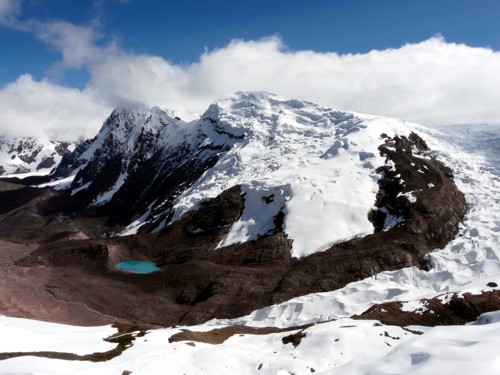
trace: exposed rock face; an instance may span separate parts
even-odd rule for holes
[[[62,178],[70,176],[73,171],[82,164],[79,160],[79,158],[89,147],[92,141],[93,140],[87,140],[76,145],[72,152],[64,152],[61,160],[54,172],[54,176]]]
[[[99,207],[100,212],[107,216],[115,223],[126,224],[130,222],[132,217],[141,215],[149,208],[150,216],[156,216],[145,229],[151,229],[168,218],[170,205],[173,199],[197,180],[199,176],[216,162],[221,148],[203,142],[206,137],[202,134],[182,141],[183,133],[194,131],[186,123],[157,108],[153,108],[148,112],[144,113],[126,109],[115,110],[106,121],[98,135],[79,146],[70,154],[65,156],[53,175],[56,178],[65,177],[78,170],[71,187],[81,200],[94,207]]]
[[[47,169],[53,167],[56,163],[56,162],[53,156],[49,156],[51,157],[46,157],[36,166],[37,171],[41,169]]]
[[[412,266],[424,267],[423,255],[445,244],[454,237],[456,230],[466,211],[465,199],[454,184],[450,170],[429,155],[425,144],[415,133],[407,137],[386,138],[379,151],[393,162],[393,168],[384,168],[376,204],[378,209],[370,214],[376,230],[373,234],[335,244],[326,250],[300,259],[290,257],[292,244],[279,224],[275,230],[254,240],[215,249],[241,215],[244,207],[244,197],[238,185],[201,204],[198,210],[189,212],[157,234],[141,234],[133,236],[79,240],[69,240],[71,236],[83,231],[92,237],[107,230],[102,219],[93,218],[90,210],[76,211],[77,219],[56,214],[77,207],[78,194],[72,197],[67,193],[42,193],[38,190],[26,190],[26,196],[16,192],[17,202],[5,205],[0,222],[1,229],[14,217],[19,217],[17,225],[26,226],[16,212],[30,213],[36,220],[30,224],[39,228],[35,235],[45,239],[40,247],[11,266],[27,270],[40,267],[50,270],[41,289],[69,307],[82,304],[88,308],[80,323],[87,324],[89,311],[94,311],[96,322],[109,316],[128,321],[164,325],[200,323],[215,317],[224,318],[240,316],[258,308],[308,293],[332,290],[382,271]],[[161,271],[146,275],[127,274],[114,269],[115,262],[130,259],[154,260],[161,267]],[[50,314],[44,309],[30,311],[30,316],[40,319],[78,322],[78,311],[73,316]],[[12,306],[3,313],[21,316],[26,314]],[[109,164],[94,171],[111,171],[115,169]],[[116,159],[117,171],[124,160]],[[395,221],[388,216],[401,218]],[[280,222],[279,213],[275,222]]]

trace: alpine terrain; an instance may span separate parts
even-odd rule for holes
[[[0,373],[64,374],[358,374],[499,373],[500,365],[495,349],[500,343],[500,222],[495,214],[500,203],[500,126],[490,125],[455,125],[433,129],[390,118],[342,112],[300,100],[283,98],[266,92],[241,92],[216,100],[198,119],[189,122],[157,107],[144,111],[126,107],[114,110],[95,137],[77,145],[0,137],[2,171],[9,174],[38,170],[47,172],[3,177],[0,183],[0,328],[0,344]]]
[[[4,135],[0,135],[0,175],[23,174],[30,173],[48,174],[54,167],[58,165],[64,155],[69,154],[74,148],[74,144],[66,142],[54,141],[43,139],[36,139],[32,137],[15,137]]]

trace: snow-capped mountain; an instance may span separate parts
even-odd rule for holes
[[[391,170],[393,161],[378,149],[384,143],[383,134],[388,138],[396,136],[408,137],[412,131],[410,126],[397,120],[344,113],[303,101],[286,99],[267,93],[238,93],[213,103],[198,121],[186,123],[157,107],[145,113],[127,109],[117,110],[107,119],[98,135],[67,156],[56,170],[55,177],[75,176],[69,188],[73,194],[85,195],[90,206],[105,206],[112,217],[118,218],[122,224],[130,220],[122,234],[132,234],[142,231],[160,232],[188,212],[198,209],[201,203],[216,197],[233,186],[239,186],[245,200],[243,212],[217,247],[222,247],[255,240],[276,230],[275,218],[282,214],[284,234],[293,241],[292,250],[294,256],[301,257],[326,249],[336,242],[373,232],[373,223],[368,214],[374,208],[380,180],[383,168]],[[385,218],[385,230],[402,223],[405,218],[388,212],[386,206],[378,208],[378,215]],[[406,189],[402,194],[404,200],[416,200],[415,192]],[[429,180],[424,190],[433,189]],[[414,166],[423,174],[422,166]],[[338,223],[332,227],[327,222]]]
[[[15,316],[85,325],[116,323],[101,327],[85,328],[0,317],[0,334],[11,339],[0,345],[0,372],[110,374],[114,373],[307,374],[479,373],[492,374],[498,370],[497,355],[499,320],[497,310],[500,305],[500,231],[497,216],[500,186],[498,162],[498,126],[448,127],[441,132],[394,119],[343,112],[266,93],[238,93],[214,102],[198,121],[185,122],[156,107],[147,112],[125,109],[114,111],[95,138],[84,143],[62,159],[48,184],[60,190],[27,188],[0,192],[0,240],[8,255],[0,264],[0,312]],[[131,260],[152,260],[161,269],[141,276],[118,270],[115,264]],[[476,324],[429,328],[437,324],[461,324],[474,321],[482,313]],[[459,357],[464,361],[450,366]]]
[[[168,207],[168,202],[215,162],[221,147],[202,143],[204,139],[196,122],[187,123],[158,108],[153,108],[149,111],[141,112],[130,109],[117,109],[109,117],[96,137],[86,142],[64,158],[53,175],[60,178],[70,177],[71,183],[69,187],[73,193],[85,196],[89,205],[96,207],[107,205],[112,216],[123,222],[139,212],[146,210],[150,211],[161,204]],[[166,216],[169,211],[164,209]]]
[[[16,137],[0,135],[0,175],[23,174],[34,172],[38,174],[48,174],[53,168],[59,164],[63,156],[70,153],[74,148],[73,144],[66,142],[53,141],[40,139],[36,139],[32,137]]]
[[[303,101],[286,99],[267,93],[238,93],[214,102],[200,119],[187,123],[157,108],[144,112],[128,109],[115,110],[95,138],[80,145],[63,159],[43,189],[8,193],[14,197],[5,199],[7,216],[0,218],[0,235],[11,241],[39,241],[42,245],[22,261],[30,265],[51,264],[54,268],[47,289],[91,308],[90,315],[102,322],[112,316],[126,320],[159,324],[198,323],[214,318],[234,318],[265,306],[309,293],[329,291],[380,272],[414,266],[421,268],[430,267],[425,255],[453,240],[466,211],[465,199],[454,183],[452,171],[435,158],[426,143],[418,134],[419,126],[388,118],[345,113]],[[161,270],[153,283],[144,278],[131,285],[128,277],[117,272],[113,264],[134,259],[152,260]],[[109,275],[121,278],[120,289],[128,296],[117,300],[104,290],[115,287]],[[140,301],[161,292],[162,302],[154,307]],[[149,293],[135,297],[132,289],[144,283]],[[69,277],[58,275],[58,270],[79,265]],[[42,320],[47,310],[36,310]],[[198,271],[183,265],[194,263]],[[164,309],[173,309],[169,315],[163,314]],[[77,314],[72,322],[84,318]],[[244,289],[248,298],[240,298]],[[46,185],[62,190],[58,193]]]

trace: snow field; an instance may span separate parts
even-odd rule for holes
[[[215,345],[197,342],[179,342],[169,343],[168,338],[181,330],[176,328],[151,331],[142,337],[137,337],[132,346],[120,356],[109,361],[97,363],[88,362],[53,360],[35,357],[19,357],[0,362],[0,373],[10,373],[23,372],[35,374],[119,374],[126,370],[141,374],[227,374],[255,374],[274,375],[279,373],[288,374],[307,374],[313,372],[322,373],[347,363],[361,356],[367,359],[374,359],[385,354],[398,343],[412,338],[414,334],[399,327],[384,326],[372,321],[354,321],[350,319],[341,320],[311,327],[304,331],[305,335],[297,347],[290,343],[284,344],[282,339],[298,332],[300,330],[264,335],[234,335],[221,344]],[[189,327],[193,331],[207,331],[209,327]],[[53,333],[57,335],[59,330],[55,329]],[[412,327],[421,331],[421,327]],[[63,346],[60,351],[66,351]],[[365,350],[370,346],[370,351]]]
[[[370,374],[377,375],[402,374],[412,374],[419,375],[440,373],[444,375],[469,374],[494,375],[500,373],[500,357],[497,352],[500,344],[500,316],[499,311],[482,315],[478,322],[463,326],[435,327],[426,331],[424,335],[415,337],[402,343],[382,358],[377,360],[356,359],[335,371],[324,372],[325,374],[332,375]]]
[[[117,331],[110,326],[92,327],[81,327],[17,318],[6,317],[0,315],[0,331],[3,338],[0,342],[0,352],[35,351],[64,351],[82,355],[92,353],[95,351],[105,351],[115,348],[114,344],[102,341],[102,339],[110,336]],[[2,369],[2,362],[0,362],[0,369]]]
[[[413,267],[391,272],[383,272],[370,278],[349,284],[345,287],[335,291],[298,297],[286,302],[256,311],[247,316],[233,320],[237,324],[245,324],[255,326],[293,326],[339,318],[361,313],[375,304],[390,301],[407,301],[434,297],[452,292],[479,292],[483,290],[492,290],[485,285],[491,281],[500,285],[500,222],[497,215],[500,210],[500,166],[497,162],[500,158],[500,143],[488,140],[495,139],[490,132],[500,135],[500,126],[487,126],[484,135],[482,125],[447,128],[450,134],[412,124],[407,125],[425,139],[431,149],[436,150],[439,158],[454,171],[456,184],[464,193],[469,206],[469,212],[456,238],[444,248],[427,255],[432,268],[429,272],[420,270]]]

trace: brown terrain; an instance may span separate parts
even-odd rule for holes
[[[376,229],[373,234],[335,244],[325,251],[298,260],[290,256],[291,242],[282,231],[283,213],[276,216],[274,233],[246,243],[215,249],[241,214],[245,200],[238,185],[202,205],[198,211],[190,212],[159,234],[144,234],[122,237],[108,237],[107,233],[117,230],[101,212],[81,208],[77,198],[46,188],[39,189],[3,183],[0,197],[0,314],[81,325],[90,325],[121,322],[167,326],[199,323],[214,318],[230,318],[240,316],[259,308],[305,294],[333,290],[382,271],[414,266],[425,269],[424,254],[444,246],[454,237],[467,209],[464,197],[454,184],[451,170],[429,156],[427,145],[414,133],[408,138],[385,138],[385,144],[380,146],[380,152],[395,163],[395,169],[381,168],[382,177],[376,206],[405,219],[405,223],[384,231],[385,212],[377,209],[368,214]],[[162,269],[146,276],[117,270],[114,264],[127,260],[152,260]],[[411,191],[418,200],[414,203],[397,194]],[[374,311],[365,313],[365,317],[383,319]]]
[[[480,294],[465,293],[461,295],[457,293],[451,294],[448,299],[435,297],[431,299],[425,299],[421,300],[422,307],[418,308],[414,311],[402,311],[402,302],[391,302],[379,304],[372,307],[360,315],[352,317],[356,319],[380,320],[383,324],[392,325],[418,325],[425,326],[448,325],[458,325],[473,321],[482,313],[498,310],[500,306],[500,291],[495,283],[488,283]]]

